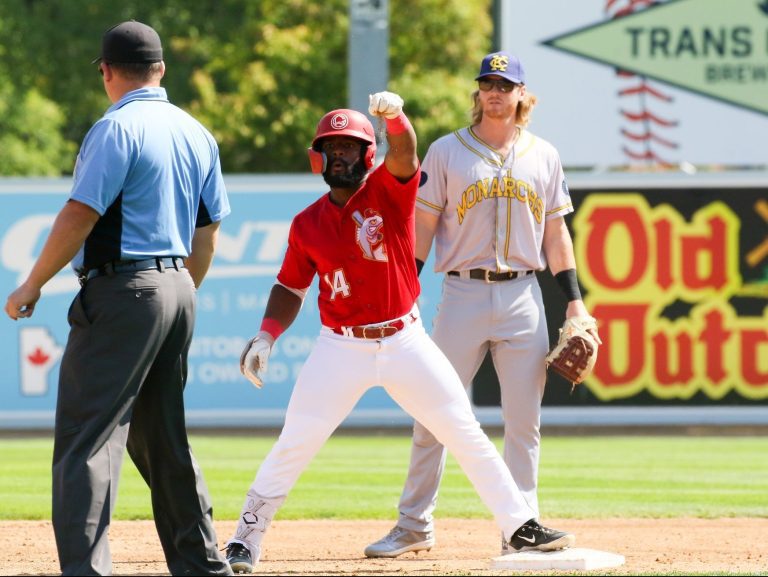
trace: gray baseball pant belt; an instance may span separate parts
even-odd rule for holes
[[[495,282],[509,280],[513,280],[520,277],[531,275],[535,273],[533,270],[521,271],[496,272],[485,269],[472,269],[467,271],[451,271],[447,272],[447,275],[478,280],[483,280],[486,282]]]

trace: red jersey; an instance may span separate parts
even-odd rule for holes
[[[381,322],[403,316],[411,310],[420,292],[420,286],[415,265],[415,202],[420,176],[420,169],[407,183],[400,183],[382,164],[370,174],[364,184],[342,208],[333,204],[328,193],[297,215],[291,224],[286,255],[277,279],[287,287],[303,290],[310,286],[316,273],[319,277],[318,303],[322,325],[332,327],[363,325]]]

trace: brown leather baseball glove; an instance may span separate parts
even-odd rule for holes
[[[588,331],[597,329],[596,320],[590,316],[566,318],[563,326],[560,330],[558,344],[550,351],[545,360],[548,368],[552,369],[569,381],[574,385],[580,384],[591,374],[597,358],[598,344],[594,337]]]

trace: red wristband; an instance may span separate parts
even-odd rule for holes
[[[386,123],[387,133],[391,135],[397,135],[407,131],[411,124],[409,120],[405,114],[402,111],[397,117],[393,118],[386,118]]]
[[[280,322],[273,318],[264,318],[262,322],[260,330],[264,331],[268,333],[276,340],[284,332],[284,328]]]

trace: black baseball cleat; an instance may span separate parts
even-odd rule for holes
[[[251,574],[253,571],[253,564],[250,551],[247,547],[240,543],[233,542],[226,547],[226,558],[234,574]]]
[[[509,542],[510,547],[517,552],[529,550],[552,551],[568,548],[575,544],[575,536],[566,532],[550,529],[539,524],[535,519],[531,519],[520,527],[513,535]]]

